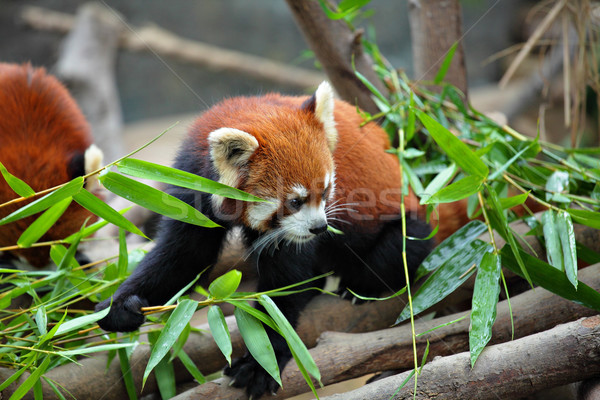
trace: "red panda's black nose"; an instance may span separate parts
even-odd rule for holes
[[[322,224],[324,225],[313,226],[313,227],[309,229],[309,232],[316,235],[325,232],[327,229],[327,224]]]

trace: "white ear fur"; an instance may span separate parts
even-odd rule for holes
[[[103,153],[101,149],[94,144],[91,144],[86,150],[84,154],[84,170],[86,175],[97,170],[102,166],[103,162]],[[96,189],[99,185],[97,175],[94,175],[87,178],[86,185],[86,189],[92,191]]]
[[[315,94],[316,101],[315,110],[315,114],[318,120],[323,124],[329,148],[333,152],[336,146],[338,138],[338,134],[335,127],[334,112],[334,94],[331,86],[327,81],[323,81],[318,87]]]
[[[226,128],[220,128],[210,133],[208,136],[211,158],[220,176],[220,182],[230,186],[236,186],[238,177],[238,169],[246,163],[259,145],[255,137],[246,132],[237,129],[224,127]]]

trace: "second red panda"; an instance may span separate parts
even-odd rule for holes
[[[194,123],[181,147],[174,167],[236,187],[269,201],[256,203],[242,202],[180,188],[171,188],[171,193],[196,208],[225,228],[203,228],[170,219],[163,219],[156,245],[114,295],[110,312],[99,324],[104,330],[129,331],[137,329],[145,320],[139,309],[144,306],[162,304],[190,282],[200,271],[215,263],[228,229],[240,226],[259,277],[258,291],[265,291],[303,281],[332,269],[340,278],[341,286],[366,296],[376,296],[385,291],[398,291],[405,283],[402,259],[403,242],[400,210],[401,196],[399,163],[397,157],[385,152],[389,145],[386,133],[373,122],[364,125],[352,104],[334,100],[332,88],[325,81],[312,97],[291,97],[274,94],[258,97],[239,97],[226,100],[207,111]],[[277,390],[277,384],[249,354],[235,362],[225,373],[233,377],[235,386],[246,387],[249,395],[256,398],[265,392]],[[292,325],[296,325],[300,311],[318,291],[306,291],[273,299]],[[416,217],[419,206],[415,197],[410,193],[406,199],[408,209],[407,236],[422,238],[429,236],[430,226]],[[407,257],[410,270],[414,271],[431,249],[431,240],[407,240]],[[284,338],[273,332],[268,332],[281,368],[292,357]],[[328,233],[328,225],[341,230],[343,234]],[[97,306],[100,310],[109,306],[109,299]]]
[[[42,68],[35,68],[28,64],[21,65],[0,63],[0,161],[9,172],[27,183],[37,192],[69,181],[77,176],[81,176],[100,167],[102,162],[102,153],[94,144],[88,124],[72,97],[61,83]],[[76,204],[72,204],[57,222],[43,237],[42,241],[61,239],[79,230],[87,218],[92,218],[92,214]],[[37,216],[33,216],[0,226],[0,247],[15,245],[20,236]],[[15,256],[35,267],[43,267],[49,262],[48,247],[13,250],[7,256]],[[19,197],[0,176],[0,205]],[[0,207],[0,220],[26,203],[22,202]],[[95,183],[88,181],[88,188]]]

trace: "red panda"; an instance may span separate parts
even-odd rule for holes
[[[102,153],[93,143],[90,129],[82,113],[64,86],[54,77],[46,73],[43,68],[35,68],[28,64],[21,65],[0,63],[0,161],[10,173],[23,180],[37,192],[69,181],[77,176],[81,176],[98,168],[102,161]],[[71,204],[64,214],[48,232],[42,237],[42,241],[61,239],[79,230],[87,218],[93,219],[92,214],[76,204]],[[31,216],[0,227],[0,247],[15,245],[19,237],[37,216]],[[18,257],[35,267],[42,267],[49,263],[48,247],[39,247],[10,251],[10,256]],[[0,178],[0,205],[19,197],[8,185],[5,180]],[[0,206],[0,219],[27,203],[21,202],[5,206]],[[92,183],[88,182],[88,189]]]
[[[115,292],[109,314],[98,322],[103,329],[113,331],[133,331],[144,322],[140,307],[162,304],[192,280],[202,270],[215,263],[228,229],[240,226],[259,277],[258,290],[264,291],[299,282],[331,270],[340,276],[340,286],[366,296],[376,296],[385,291],[397,291],[405,285],[402,257],[403,244],[400,205],[401,200],[400,169],[397,156],[385,152],[390,146],[386,133],[372,121],[364,125],[354,106],[334,99],[331,86],[324,81],[311,98],[271,94],[259,97],[237,97],[223,101],[201,115],[191,127],[175,161],[174,167],[241,189],[269,202],[243,202],[180,188],[170,188],[171,193],[191,205],[225,228],[204,228],[170,219],[164,219],[155,245],[133,273]],[[267,391],[276,392],[278,385],[249,354],[232,364],[225,372],[234,378],[234,386],[247,387],[247,393],[255,399]],[[306,291],[273,299],[292,325],[296,325],[300,311],[318,291]],[[417,217],[418,202],[410,192],[407,197],[407,237],[426,238],[432,229]],[[432,240],[407,240],[407,257],[410,270],[414,271],[431,249]],[[270,330],[269,335],[281,369],[292,355],[283,338]],[[111,298],[97,305],[97,311],[109,307]],[[343,234],[328,232],[328,225],[341,230]]]

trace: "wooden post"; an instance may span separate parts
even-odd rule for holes
[[[452,84],[467,95],[467,80],[464,53],[462,45],[461,8],[458,0],[409,0],[409,17],[412,39],[414,74],[414,81],[428,81],[434,79],[448,51],[454,43],[458,41],[458,46],[444,80]]]

